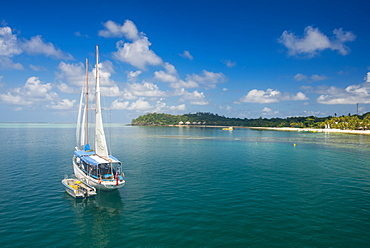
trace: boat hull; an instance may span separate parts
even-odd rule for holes
[[[106,191],[115,190],[120,188],[124,186],[126,180],[122,180],[118,181],[118,185],[115,180],[98,180],[84,173],[75,162],[74,160],[73,162],[74,173],[76,177],[76,178],[96,188],[97,189]]]
[[[64,187],[66,192],[73,197],[79,199],[81,199],[94,196],[96,195],[96,189],[86,184],[81,181],[79,181],[76,179],[70,179],[66,178],[62,180],[62,183]]]

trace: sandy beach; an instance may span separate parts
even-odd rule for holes
[[[274,127],[251,127],[233,126],[233,128],[247,128],[252,129],[267,130],[284,131],[288,131],[309,132],[325,132],[338,133],[357,134],[361,134],[370,135],[370,130],[352,130],[332,129],[326,129],[306,128],[300,128],[280,127],[282,128]],[[223,126],[203,125],[169,125],[167,126],[187,127],[197,127],[222,128],[226,128],[230,126]]]
[[[332,129],[324,129],[306,128],[293,128],[285,127],[281,128],[273,127],[249,127],[247,128],[254,129],[272,130],[285,131],[296,131],[301,132],[299,131],[308,132],[328,132],[339,133],[358,134],[365,134],[370,135],[370,130],[350,130]]]

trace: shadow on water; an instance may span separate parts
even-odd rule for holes
[[[95,212],[96,210],[105,211],[110,214],[116,214],[118,215],[123,213],[124,207],[120,193],[117,189],[113,191],[109,192],[102,191],[98,191],[97,195],[93,197],[84,199],[76,199],[72,197],[65,192],[64,193],[63,198],[67,200],[71,205],[76,213],[80,213],[92,211]]]
[[[74,235],[70,242],[77,247],[106,247],[111,243],[114,236],[113,234],[118,232],[122,222],[122,217],[124,210],[124,205],[119,190],[109,192],[99,191],[95,197],[83,199],[76,199],[66,194],[65,192],[63,198],[70,203],[71,208],[74,212],[74,217],[71,221],[74,227],[73,230]]]

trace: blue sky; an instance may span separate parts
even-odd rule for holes
[[[103,104],[109,111],[111,121],[129,123],[132,119],[149,112],[177,114],[201,112],[211,112],[230,117],[253,118],[264,118],[298,116],[320,116],[356,114],[362,114],[370,111],[370,77],[366,77],[370,69],[370,24],[368,16],[369,1],[239,1],[235,0],[221,1],[216,0],[160,1],[129,0],[125,1],[15,1],[3,2],[0,12],[0,121],[43,122],[74,122],[76,118],[81,87],[85,79],[85,57],[90,61],[89,71],[93,82],[94,57],[95,45],[99,45]]]

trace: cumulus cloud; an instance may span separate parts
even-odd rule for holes
[[[236,62],[234,62],[230,60],[222,60],[221,62],[225,64],[227,67],[231,68],[236,66]]]
[[[4,56],[11,57],[22,53],[22,49],[20,49],[16,35],[12,33],[12,29],[9,27],[4,27],[0,28],[0,56]]]
[[[164,102],[160,100],[156,102],[154,112],[178,113],[179,111],[182,112],[186,110],[186,105],[184,104],[177,105],[171,106],[169,106]]]
[[[43,40],[41,35],[38,35],[33,37],[32,36],[30,40],[25,40],[21,43],[21,47],[26,53],[30,54],[39,55],[43,55],[57,59],[64,59],[69,60],[73,59],[73,56],[69,54],[64,52],[61,50],[56,48],[53,44],[49,42],[45,43]]]
[[[40,35],[32,37],[30,40],[22,39],[18,39],[17,35],[13,34],[13,30],[9,27],[0,27],[0,66],[7,69],[12,69],[21,70],[25,68],[19,63],[14,63],[12,59],[15,56],[25,53],[32,55],[42,55],[56,59],[74,59],[71,55],[62,51],[63,50],[58,49],[50,42],[46,43]]]
[[[295,81],[303,81],[307,80],[307,76],[303,74],[299,73],[295,75],[294,78]]]
[[[127,74],[127,80],[130,82],[136,82],[138,77],[138,76],[143,72],[139,70],[137,71],[129,71]]]
[[[158,56],[151,50],[149,48],[151,44],[146,36],[140,39],[136,40],[132,43],[125,43],[122,41],[117,42],[116,45],[117,51],[113,52],[113,56],[116,60],[128,63],[129,64],[142,70],[145,70],[148,65],[159,65],[162,63],[162,59]]]
[[[77,37],[91,38],[87,35],[85,34],[82,34],[78,31],[77,31],[73,34]]]
[[[56,73],[57,79],[59,80],[59,84],[57,86],[60,91],[64,93],[75,93],[80,91],[82,86],[86,84],[86,71],[84,63],[70,63],[60,62],[59,67],[58,65],[59,72]],[[112,62],[108,61],[104,61],[99,64],[99,74],[101,89],[101,94],[104,96],[114,97],[115,96],[120,96],[122,92],[120,90],[115,81],[110,78],[114,70]],[[90,82],[95,82],[95,75],[96,71],[95,66],[89,73],[88,77]]]
[[[185,50],[182,54],[179,54],[181,57],[186,58],[190,60],[193,60],[193,56],[189,53],[191,52]]]
[[[283,44],[288,50],[288,54],[292,56],[295,55],[304,55],[309,57],[313,57],[317,55],[322,51],[327,49],[334,50],[338,51],[342,56],[348,54],[349,48],[343,43],[355,40],[356,36],[350,31],[345,31],[344,32],[342,28],[333,30],[334,36],[330,38],[324,34],[317,28],[313,28],[311,25],[305,28],[303,37],[298,37],[294,35],[294,33],[288,31],[284,31],[280,38],[279,37],[278,42]]]
[[[216,84],[224,83],[228,78],[222,73],[208,72],[210,71],[203,70],[201,74],[192,74],[187,76],[185,80],[180,79],[178,74],[174,66],[166,62],[164,66],[166,71],[157,71],[154,73],[156,79],[162,82],[167,82],[171,88],[177,89],[186,88],[197,88],[202,86],[206,88],[216,88]]]
[[[34,65],[30,64],[29,66],[32,70],[37,71],[47,71],[47,69],[45,67],[41,66]]]
[[[131,40],[136,40],[140,39],[140,36],[138,30],[136,26],[132,21],[128,20],[125,21],[123,25],[118,24],[110,20],[103,24],[105,28],[105,30],[101,30],[98,32],[99,36],[105,37],[108,38],[113,37],[117,37],[119,38],[124,37]]]
[[[73,85],[77,86],[81,86],[85,84],[86,78],[85,74],[86,74],[85,70],[85,66],[82,62],[76,63],[71,63],[60,62],[58,66],[58,68],[60,72],[57,72],[56,75],[58,79],[65,80]]]
[[[47,83],[45,84],[40,81],[38,77],[30,77],[22,87],[19,87],[2,94],[0,94],[0,100],[5,103],[11,105],[32,106],[36,104],[41,102],[56,101],[59,99],[57,93],[53,92],[52,89],[51,83]]]
[[[282,101],[296,101],[307,100],[308,98],[302,92],[298,92],[297,94],[284,93],[284,94],[277,90],[268,89],[265,91],[261,90],[253,89],[246,95],[242,97],[239,101],[240,102],[261,103],[276,103]]]
[[[105,37],[123,37],[133,42],[125,42],[122,40],[117,42],[116,45],[117,51],[113,52],[113,56],[116,60],[124,62],[129,64],[142,70],[145,70],[147,66],[151,65],[153,66],[162,64],[162,59],[158,56],[149,48],[151,44],[148,39],[144,33],[139,33],[135,24],[131,20],[126,20],[123,25],[118,24],[112,21],[108,21],[104,24],[105,30],[100,30],[98,35]]]
[[[141,110],[148,111],[152,109],[154,109],[153,108],[147,100],[146,102],[144,98],[139,98],[137,101],[133,102],[126,101],[122,102],[123,101],[117,100],[113,101],[111,105],[111,109],[118,110]]]
[[[4,56],[0,56],[0,65],[2,68],[9,69],[22,70],[24,69],[23,65],[19,63],[15,63],[9,58]]]
[[[132,99],[145,96],[146,97],[163,97],[168,96],[166,92],[160,90],[158,86],[152,83],[148,82],[145,82],[141,83],[131,83],[127,84],[124,90],[124,98],[126,95],[127,99]]]
[[[319,75],[315,74],[311,76],[311,80],[314,81],[322,81],[328,79],[325,75]]]
[[[304,74],[299,73],[297,74],[292,78],[296,81],[306,81],[311,82],[322,81],[327,79],[329,78],[324,75],[312,74],[314,75],[308,76],[304,75]]]
[[[165,71],[162,71],[164,70],[154,72],[155,78],[156,79],[162,82],[169,83],[169,86],[176,89],[181,88],[195,88],[199,86],[198,82],[192,81],[187,81],[181,80],[178,74],[176,69],[173,65],[166,62],[165,64],[164,62],[164,67]]]
[[[188,75],[186,79],[186,81],[190,82],[193,81],[206,87],[207,88],[216,88],[216,84],[223,83],[225,82],[227,78],[226,77],[223,73],[216,73],[203,70],[201,74],[196,74]]]
[[[10,27],[4,27],[0,28],[0,66],[7,69],[13,69],[22,70],[23,66],[22,65],[18,63],[14,63],[11,59],[13,56],[18,55],[22,53],[22,49],[20,49],[16,35],[12,33],[12,31]]]
[[[317,92],[321,94],[317,99],[317,102],[323,104],[327,104],[331,105],[336,104],[353,104],[362,103],[366,104],[370,103],[370,82],[366,81],[366,82],[356,85],[350,85],[344,89],[333,86],[329,87],[318,87]]]
[[[269,116],[275,115],[279,114],[279,111],[274,111],[270,108],[266,107],[264,107],[262,111],[262,115]]]
[[[184,88],[180,89],[177,89],[174,94],[174,95],[181,96],[180,101],[190,101],[188,102],[192,105],[208,105],[209,103],[206,99],[206,98],[203,92],[199,92],[196,90],[192,92],[188,92]]]
[[[50,105],[48,106],[52,109],[61,110],[71,109],[74,105],[74,104],[76,101],[77,100],[72,100],[72,101],[68,99],[63,99],[59,102],[55,103],[53,103]]]
[[[365,78],[365,81],[368,83],[370,83],[370,72],[368,72]]]

